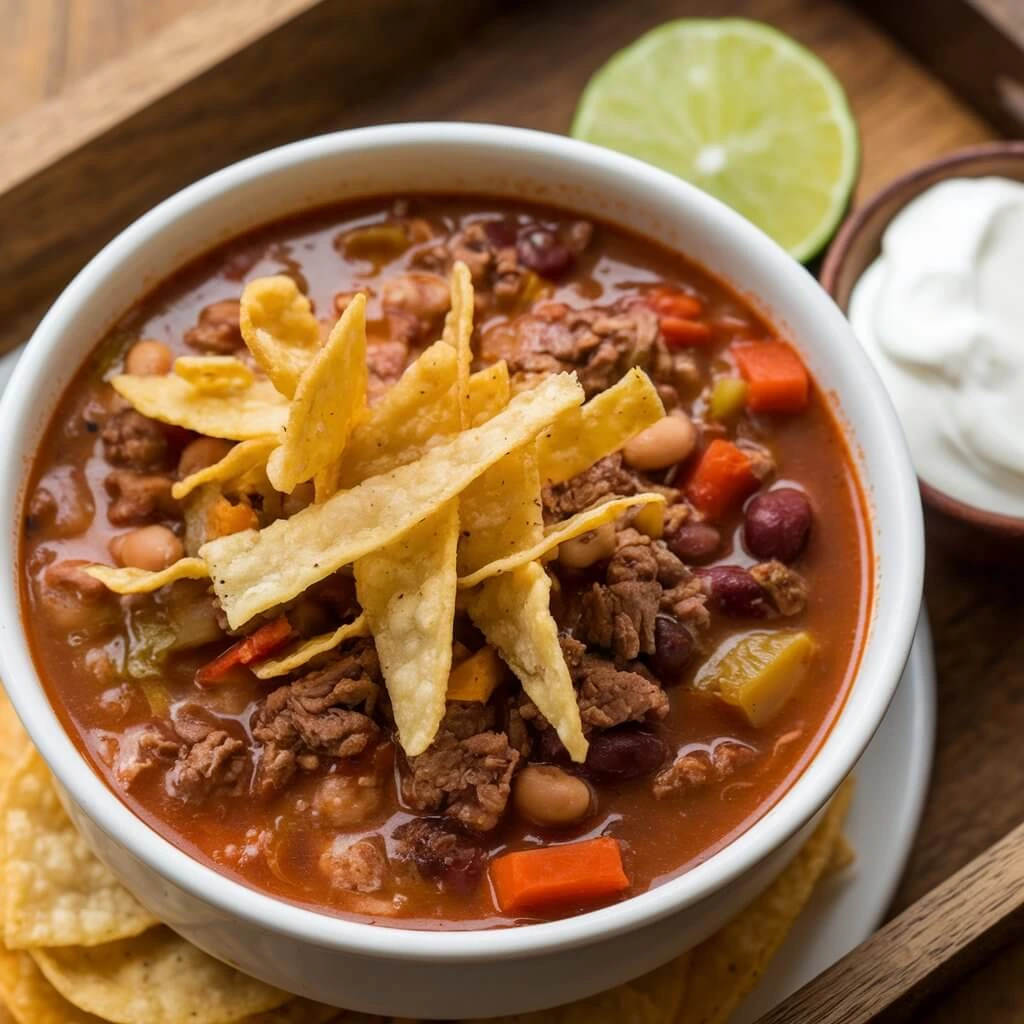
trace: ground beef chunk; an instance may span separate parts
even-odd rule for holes
[[[103,583],[84,571],[84,567],[93,563],[88,560],[78,559],[66,559],[52,564],[46,568],[43,577],[44,587],[65,591],[69,591],[82,600],[89,603],[97,603],[108,599],[111,593]]]
[[[517,751],[524,762],[529,759],[533,747],[532,738],[519,709],[512,704],[508,710],[507,732],[510,746]]]
[[[402,376],[409,353],[408,345],[400,340],[390,340],[369,344],[367,348],[368,383],[368,401],[373,405]]]
[[[494,828],[505,809],[510,793],[510,782],[521,755],[510,746],[507,734],[493,730],[494,713],[484,705],[454,702],[449,707],[434,742],[424,753],[409,759],[409,770],[402,777],[402,793],[406,803],[419,812],[443,812],[471,830],[483,832]]]
[[[381,303],[385,312],[399,310],[431,323],[436,323],[446,314],[450,306],[450,296],[448,282],[438,274],[415,271],[385,280],[381,290]]]
[[[739,438],[736,445],[747,455],[750,460],[752,473],[759,481],[763,481],[773,474],[776,468],[774,458],[768,448],[761,444],[748,438]]]
[[[808,588],[802,576],[779,561],[774,560],[758,564],[750,568],[750,573],[754,578],[767,592],[776,610],[783,616],[794,616],[803,612],[807,606]]]
[[[539,377],[562,371],[576,371],[588,398],[618,381],[626,371],[635,366],[654,372],[671,373],[672,358],[660,337],[657,315],[646,306],[640,305],[573,309],[563,303],[546,303],[531,312],[492,327],[482,335],[482,357],[489,362],[506,358],[511,373],[519,382],[528,383]]]
[[[166,436],[160,424],[142,415],[133,409],[126,409],[115,413],[106,420],[101,432],[105,458],[110,464],[130,469],[150,472],[164,468],[167,460],[168,448]]]
[[[181,745],[156,726],[148,725],[130,727],[119,741],[114,767],[114,771],[120,783],[126,788],[130,788],[139,776],[162,763],[169,764],[178,757]]]
[[[200,313],[197,324],[185,333],[185,341],[189,346],[205,352],[224,355],[232,354],[244,344],[240,327],[240,302],[236,300],[222,300],[205,307]]]
[[[327,878],[332,888],[338,888],[352,892],[367,893],[379,892],[384,886],[387,873],[387,859],[377,843],[370,839],[361,839],[347,845],[337,839],[323,852],[319,860],[320,870]]]
[[[218,790],[228,792],[237,791],[245,770],[247,761],[245,743],[222,730],[213,730],[202,740],[190,746],[180,754],[176,763],[167,776],[167,784],[171,793],[186,804],[197,804],[203,802]]]
[[[107,510],[107,516],[110,523],[116,526],[136,525],[164,518],[179,518],[181,506],[173,498],[171,493],[173,482],[169,476],[158,474],[141,474],[126,470],[115,470],[106,477],[104,486],[112,501]]]
[[[675,795],[716,782],[720,782],[733,775],[757,757],[757,751],[753,748],[734,740],[722,740],[709,749],[692,750],[681,755],[668,767],[659,772],[653,783],[653,793],[659,799]]]
[[[639,475],[625,467],[620,452],[598,461],[582,473],[563,483],[545,488],[542,496],[546,521],[551,522],[566,519],[589,508],[598,502],[610,496],[630,496],[647,489],[645,483]]]
[[[394,859],[413,866],[420,877],[433,882],[445,890],[468,894],[475,888],[486,866],[486,855],[478,839],[448,819],[430,819],[418,817],[400,825],[393,832]]]
[[[299,679],[274,691],[258,707],[252,718],[252,735],[263,747],[257,768],[254,788],[259,795],[268,796],[281,790],[299,770],[311,771],[319,768],[323,758],[350,758],[361,754],[379,737],[379,728],[369,716],[378,698],[381,678],[379,664],[371,641],[359,641],[326,668],[310,672]],[[366,713],[354,709],[362,704]]]

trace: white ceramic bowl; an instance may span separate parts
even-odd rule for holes
[[[693,187],[638,161],[561,137],[495,126],[460,124],[416,124],[370,128],[319,137],[268,152],[215,173],[159,205],[107,245],[64,291],[33,336],[0,405],[0,435],[7,441],[0,457],[0,533],[9,540],[0,553],[0,667],[19,715],[60,782],[73,817],[103,859],[144,904],[196,945],[258,977],[303,995],[359,1010],[413,1017],[462,1017],[526,1011],[588,995],[652,968],[704,938],[768,884],[789,859],[811,822],[863,752],[890,702],[913,637],[921,594],[923,550],[918,492],[901,431],[882,386],[837,308],[805,270],[744,219]],[[27,465],[58,398],[89,351],[125,309],[182,263],[246,229],[302,209],[352,197],[404,191],[472,192],[542,200],[617,223],[685,253],[741,289],[800,349],[852,437],[851,447],[870,504],[874,564],[874,599],[866,648],[848,702],[820,753],[781,801],[745,834],[688,873],[629,901],[561,921],[483,932],[414,931],[372,926],[316,914],[255,892],[198,863],[145,826],[99,779],[65,735],[40,685],[20,621],[17,552]]]

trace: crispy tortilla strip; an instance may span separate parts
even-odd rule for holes
[[[491,562],[474,572],[459,579],[459,588],[472,587],[493,576],[510,571],[532,561],[540,561],[557,549],[559,545],[616,519],[631,507],[665,503],[665,496],[655,492],[646,492],[634,496],[614,498],[577,514],[569,519],[555,524],[545,530],[543,536],[530,547]]]
[[[91,851],[64,812],[45,763],[34,749],[28,748],[5,789],[2,820],[4,857],[2,879],[4,944],[10,949],[38,946],[91,946],[139,934],[157,923]]]
[[[471,340],[473,330],[474,292],[470,271],[464,262],[458,261],[453,266],[450,279],[451,307],[446,317],[442,339],[455,350],[457,357],[458,414],[460,428],[465,429],[469,424],[468,401],[468,384],[472,359]]]
[[[0,688],[0,793],[25,753],[31,747],[31,742],[20,721],[9,698],[4,690]]]
[[[420,460],[375,477],[259,531],[247,531],[210,541],[201,548],[200,555],[209,563],[213,585],[232,628],[238,628],[255,615],[295,597],[316,582],[366,554],[386,546],[465,489],[469,483],[510,452],[532,440],[557,415],[582,401],[582,390],[572,374],[560,374],[545,379],[537,388],[515,397],[503,411],[481,426],[465,431],[426,453]]]
[[[175,483],[172,488],[172,496],[177,500],[183,499],[198,487],[208,483],[225,483],[239,478],[253,469],[265,465],[267,459],[278,443],[275,438],[261,438],[238,443],[220,460]]]
[[[375,1024],[376,1019],[348,1013],[326,1005],[301,998],[293,998],[281,1006],[265,1012],[243,1018],[238,1024],[326,1024],[331,1021],[335,1024],[356,1024],[361,1021],[365,1024]]]
[[[269,679],[287,674],[304,665],[317,656],[335,649],[348,639],[369,635],[369,625],[364,614],[330,633],[309,638],[288,649],[285,653],[275,658],[268,659],[251,666],[254,675],[261,679]]]
[[[268,476],[275,489],[290,494],[299,483],[312,479],[337,464],[355,424],[365,412],[367,380],[365,313],[366,297],[360,292],[350,302],[332,330],[326,343],[302,375],[296,387],[281,445],[270,455],[267,468]]]
[[[0,992],[10,1016],[0,1008],[0,1024],[12,1020],[20,1024],[106,1024],[99,1018],[84,1012],[63,998],[46,979],[28,953],[20,951],[9,951],[0,946]]]
[[[471,375],[468,382],[467,413],[469,427],[478,426],[490,419],[508,404],[511,391],[507,364],[502,360]]]
[[[119,375],[111,381],[113,388],[142,414],[165,423],[182,427],[208,436],[240,441],[277,435],[288,418],[288,402],[268,380],[256,380],[251,386],[223,395],[204,394],[176,374],[162,376]]]
[[[230,1024],[285,1004],[291,997],[208,956],[164,926],[136,937],[89,948],[76,947],[33,949],[31,955],[52,986],[71,1003],[85,1011],[115,1024]]]
[[[452,641],[457,583],[456,554],[459,535],[458,501],[454,498],[390,544],[356,561],[355,574],[358,599],[370,624],[392,706],[400,742],[407,755],[414,756],[423,752],[432,742],[445,711],[445,698],[452,657]]]
[[[201,393],[212,395],[224,395],[250,387],[256,379],[251,368],[232,356],[184,356],[175,360],[172,371]]]
[[[308,298],[301,292],[292,278],[282,275],[254,279],[244,289],[240,305],[240,327],[246,346],[278,390],[289,398],[294,397],[301,376],[313,360],[321,346],[320,328]]]
[[[184,557],[165,569],[156,572],[130,567],[117,568],[98,564],[85,567],[85,571],[105,585],[109,590],[122,595],[150,593],[177,581],[187,579],[206,579],[210,574],[208,566],[202,558]]]
[[[842,873],[856,861],[856,851],[845,835],[840,834],[826,870],[826,875],[830,876]]]
[[[853,792],[853,781],[849,778],[839,790],[810,838],[776,880],[737,917],[692,951],[685,1002],[678,1024],[724,1024],[761,977],[809,899],[833,854]]]
[[[584,471],[600,459],[618,450],[632,437],[664,416],[665,411],[657,391],[647,375],[635,367],[614,385],[593,398],[582,407],[563,414],[537,440],[542,483],[548,485],[563,482]]]
[[[479,589],[470,592],[467,605],[470,617],[520,680],[526,693],[556,730],[573,760],[583,762],[588,748],[582,729],[575,691],[559,642],[557,625],[550,612],[550,579],[538,562],[531,562],[518,569],[487,580]]]

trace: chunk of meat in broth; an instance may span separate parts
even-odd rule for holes
[[[224,299],[207,306],[201,310],[197,323],[185,333],[185,343],[204,353],[219,355],[232,355],[244,345],[240,325],[240,302],[236,299]]]

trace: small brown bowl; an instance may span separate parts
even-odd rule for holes
[[[844,313],[848,312],[850,296],[858,279],[879,254],[882,236],[892,219],[915,197],[930,187],[947,178],[997,176],[1024,182],[1024,140],[979,145],[941,157],[896,179],[846,219],[828,250],[820,274],[820,282]],[[962,502],[918,478],[923,500],[933,514],[929,516],[930,524],[941,538],[950,540],[955,548],[966,544],[965,554],[981,555],[984,547],[999,551],[999,542],[1012,541],[1015,548],[1024,551],[1024,518],[999,514]]]

